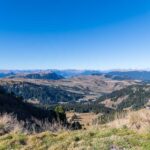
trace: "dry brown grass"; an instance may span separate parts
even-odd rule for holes
[[[140,109],[142,110],[134,111],[130,111],[125,114],[118,114],[116,115],[116,119],[113,121],[107,124],[110,127],[117,128],[126,127],[130,129],[132,129],[141,133],[150,132],[150,110],[146,109]]]
[[[110,98],[103,101],[101,103],[105,105],[105,107],[111,108],[115,108],[114,109],[121,103],[128,98],[128,95],[120,97],[115,101],[114,101]]]
[[[98,116],[94,113],[81,113],[67,112],[66,115],[67,113],[67,117],[69,121],[71,120],[69,119],[73,118],[71,117],[75,115],[78,117],[73,121],[77,121],[80,122],[83,126],[87,128],[92,126],[93,120]]]
[[[10,133],[18,133],[33,134],[46,131],[57,132],[67,131],[68,130],[67,126],[64,126],[64,124],[60,122],[55,122],[57,121],[50,122],[47,120],[42,121],[40,120],[34,119],[34,123],[33,123],[26,121],[18,121],[16,117],[12,114],[8,114],[6,113],[4,114],[0,114],[0,136]]]
[[[23,131],[23,123],[17,121],[16,117],[15,117],[11,114],[5,114],[7,113],[0,115],[0,135],[1,135],[12,132],[14,133]]]
[[[62,122],[55,122],[57,121],[50,122],[46,119],[43,121],[35,119],[34,120],[37,126],[38,125],[40,129],[40,132],[49,131],[54,132],[58,132],[67,131],[68,129],[67,125],[66,127]],[[32,127],[34,132],[36,132],[34,133],[38,132],[33,129],[35,128],[34,125],[33,123],[33,127]]]

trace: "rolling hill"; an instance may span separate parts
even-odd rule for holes
[[[148,84],[138,84],[136,85],[132,85],[120,90],[115,91],[109,94],[107,94],[99,98],[98,102],[105,105],[105,107],[111,108],[118,111],[122,110],[131,109],[139,109],[144,107],[148,107],[149,106],[150,98],[150,85]]]
[[[28,103],[22,101],[22,100],[20,97],[16,96],[12,93],[7,93],[1,86],[0,89],[0,114],[10,114],[16,117],[18,121],[23,122],[23,126],[26,128],[30,128],[34,125],[37,129],[37,130],[41,130],[40,129],[39,123],[45,120],[46,120],[50,123],[57,122],[61,120],[61,121],[65,123],[66,121],[66,117],[61,115],[61,114],[58,115],[55,111],[46,109],[42,107],[38,107]]]

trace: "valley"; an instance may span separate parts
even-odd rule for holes
[[[46,99],[43,101],[47,101],[49,103],[54,102],[81,101],[90,101],[95,100],[104,94],[113,92],[114,91],[127,87],[131,85],[138,84],[138,81],[130,80],[121,80],[123,81],[118,80],[114,80],[110,78],[106,78],[105,76],[101,75],[102,76],[92,75],[88,75],[86,76],[82,76],[74,77],[58,80],[48,80],[34,79],[14,78],[4,78],[0,80],[0,85],[4,87],[9,92],[14,92],[15,94],[19,96],[23,96],[24,99],[33,99],[38,100],[42,103],[42,98],[38,99],[44,92]],[[38,88],[40,90],[37,92]],[[30,87],[30,91],[28,90]],[[31,93],[33,94],[28,94]],[[55,92],[55,97],[54,95]]]

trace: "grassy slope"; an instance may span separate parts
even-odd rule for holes
[[[4,134],[0,134],[0,150],[145,150],[150,150],[150,110],[146,109],[141,109],[141,110],[125,113],[125,116],[121,114],[121,113],[117,115],[115,120],[104,125],[100,125],[92,126],[86,130],[70,131],[62,130],[56,133],[48,132],[38,133],[32,134],[20,133],[19,131],[13,130],[8,133]],[[1,115],[0,124],[0,129],[6,128],[9,124],[4,123]],[[116,147],[113,149],[111,147]]]
[[[17,150],[21,150],[19,149],[26,150],[68,150],[66,149],[71,150],[75,149],[77,150],[82,149],[82,150],[86,149],[93,150],[110,150],[112,145],[113,146],[114,146],[119,149],[124,148],[130,150],[149,150],[150,148],[150,134],[141,134],[135,133],[135,132],[125,128],[119,129],[103,128],[105,129],[94,129],[78,131],[74,131],[70,132],[64,131],[60,133],[56,133],[56,134],[48,132],[44,132],[39,134],[31,135],[19,134],[13,134],[15,133],[5,135],[0,137],[0,150],[12,149]]]

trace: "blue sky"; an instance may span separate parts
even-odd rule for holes
[[[1,0],[0,3],[0,69],[97,69],[101,70],[118,69],[146,69],[150,68],[150,0]]]

